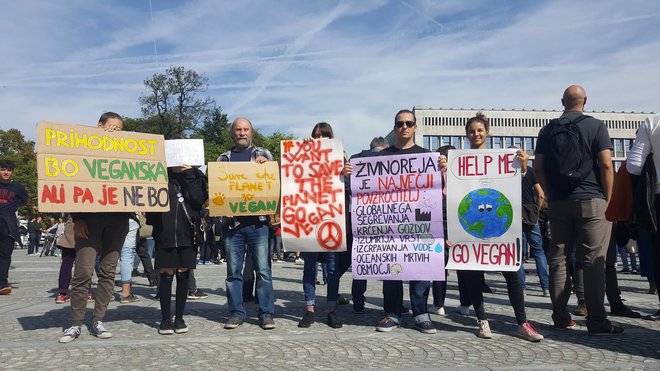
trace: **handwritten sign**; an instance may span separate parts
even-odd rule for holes
[[[165,140],[165,149],[167,166],[170,167],[180,166],[186,164],[193,166],[201,166],[205,165],[204,148],[204,144],[203,139],[174,139],[172,140]]]
[[[345,235],[345,208],[344,185],[340,178],[343,167],[343,145],[340,139],[318,139],[308,142],[288,140],[281,142],[282,163],[281,167],[282,179],[281,223],[283,243],[289,251],[313,251],[326,252],[346,250]]]
[[[209,211],[211,216],[267,215],[274,214],[277,210],[280,186],[279,169],[277,162],[269,161],[262,164],[258,164],[254,162],[208,162],[209,196]]]
[[[451,244],[447,269],[495,271],[515,271],[520,268],[522,227],[521,216],[521,177],[520,173],[521,161],[515,156],[516,149],[496,149],[492,150],[451,150],[448,157],[447,192],[448,238]]]
[[[168,180],[162,136],[150,134],[123,131],[107,132],[96,127],[65,124],[45,121],[38,124],[37,144],[38,206],[40,212],[84,212],[169,211]]]
[[[351,175],[353,239],[352,262],[352,271],[354,279],[402,280],[444,280],[444,244],[442,196],[442,178],[438,164],[438,152],[406,155],[369,157],[352,160],[353,170]]]

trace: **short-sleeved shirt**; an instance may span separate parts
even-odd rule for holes
[[[522,195],[521,200],[522,204],[536,204],[535,197],[534,187],[538,182],[532,168],[528,168],[528,169],[524,176],[522,176],[522,187],[521,185]]]
[[[385,155],[402,155],[409,154],[426,153],[430,152],[429,150],[417,145],[412,145],[414,146],[404,149],[400,149],[393,145],[386,148],[376,154],[380,156]]]
[[[600,167],[598,161],[598,153],[604,150],[612,150],[612,144],[607,127],[603,121],[589,117],[580,121],[576,124],[589,145],[591,149],[591,154],[593,161],[593,165],[591,173],[573,190],[569,192],[558,190],[548,182],[548,198],[549,202],[563,200],[585,200],[597,198],[605,199],[600,176]],[[539,133],[535,154],[540,154],[546,156],[551,152],[549,147],[552,143],[546,134],[545,126]],[[576,121],[584,113],[575,111],[564,112],[559,119],[560,123]],[[544,169],[546,174],[549,173],[548,169]]]

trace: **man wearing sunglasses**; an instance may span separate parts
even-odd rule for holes
[[[428,150],[414,143],[414,135],[417,127],[415,114],[409,110],[401,110],[395,115],[394,131],[396,140],[395,144],[380,151],[377,155],[403,155],[429,152]],[[385,317],[379,321],[376,330],[380,332],[387,332],[400,326],[401,310],[403,306],[403,281],[387,280],[383,282],[383,292]],[[411,304],[415,321],[415,328],[419,331],[426,334],[435,334],[436,330],[427,311],[427,303],[430,286],[430,281],[410,281],[409,286]]]

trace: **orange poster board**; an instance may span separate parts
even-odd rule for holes
[[[277,212],[280,190],[280,178],[278,162],[270,161],[261,164],[250,162],[208,162],[209,198],[209,212],[211,216],[267,215],[271,215]]]

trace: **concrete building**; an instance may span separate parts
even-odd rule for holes
[[[434,151],[440,146],[450,144],[460,149],[469,147],[465,132],[465,123],[479,111],[483,112],[489,119],[490,127],[490,138],[487,144],[488,148],[506,148],[512,145],[526,150],[533,160],[533,155],[539,130],[551,120],[560,116],[562,111],[511,110],[497,109],[438,109],[415,106],[413,110],[416,116],[418,126],[415,137],[415,143]],[[640,123],[653,113],[597,112],[584,112],[587,114],[604,121],[607,125],[614,149],[613,158],[617,169],[626,156]],[[393,131],[387,137],[390,143],[394,143]]]

